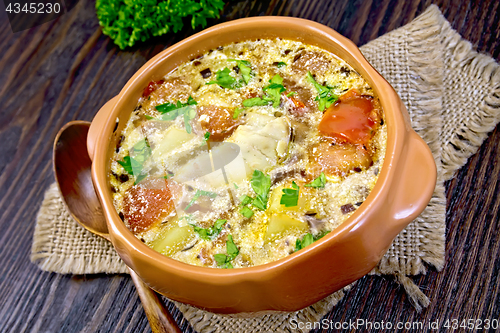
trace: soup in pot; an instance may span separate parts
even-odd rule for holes
[[[148,83],[120,137],[112,160],[109,177],[115,208],[127,227],[143,242],[160,253],[188,264],[217,268],[235,268],[259,265],[283,258],[311,244],[339,226],[363,204],[376,182],[384,160],[387,133],[384,115],[377,96],[367,82],[345,62],[326,50],[296,41],[277,39],[261,39],[222,46],[181,65],[160,80]]]

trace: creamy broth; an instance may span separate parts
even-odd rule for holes
[[[115,208],[126,225],[139,239],[160,253],[189,264],[211,267],[230,268],[247,267],[275,261],[303,248],[336,228],[357,210],[373,189],[384,160],[387,133],[382,110],[373,90],[361,76],[345,62],[323,49],[295,41],[278,39],[268,40],[263,39],[226,45],[183,64],[159,81],[152,82],[146,87],[121,136],[111,163],[109,181],[112,188]]]

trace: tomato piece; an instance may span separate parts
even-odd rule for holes
[[[238,120],[233,118],[234,109],[225,107],[215,106],[202,106],[198,107],[198,113],[201,126],[204,131],[210,132],[210,140],[215,141],[222,141],[226,138],[229,137],[238,126],[240,124]]]
[[[336,139],[340,142],[347,142],[357,144],[367,144],[375,132],[375,127],[378,121],[378,114],[375,109],[373,99],[367,96],[360,96],[355,93],[349,92],[345,99],[341,97],[339,102],[329,107],[325,113],[317,129],[324,135]]]
[[[151,93],[157,89],[158,87],[159,86],[164,83],[164,80],[160,80],[158,81],[153,81],[149,82],[148,86],[144,89],[142,97],[148,97]]]
[[[346,176],[351,170],[362,169],[357,171],[368,168],[372,162],[371,156],[363,147],[350,144],[332,144],[328,142],[321,142],[321,143],[314,145],[310,153],[310,165],[309,169],[316,178],[323,171],[326,175]]]
[[[126,192],[123,203],[123,213],[125,223],[132,232],[137,233],[144,231],[161,222],[161,220],[173,212],[175,208],[174,199],[174,194],[179,190],[176,185],[170,183],[164,179],[146,180],[133,186]]]
[[[359,98],[360,96],[360,94],[358,90],[353,88],[354,89],[351,89],[341,96],[340,95],[339,100],[343,102],[347,102],[353,99]]]

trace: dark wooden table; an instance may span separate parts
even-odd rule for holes
[[[94,2],[82,0],[69,12],[56,20],[28,30],[12,33],[3,5],[0,5],[0,240],[0,332],[137,332],[150,330],[132,282],[127,275],[99,275],[73,276],[42,272],[29,261],[29,257],[36,215],[45,191],[54,180],[51,167],[52,143],[59,128],[68,121],[76,119],[91,120],[99,107],[116,94],[138,68],[157,53],[194,32],[189,28],[122,52],[101,32],[94,10]],[[430,306],[419,314],[410,304],[402,288],[390,277],[364,277],[325,318],[338,322],[363,320],[375,322],[427,322],[450,319],[500,319],[500,239],[499,196],[500,152],[500,126],[497,126],[479,150],[446,186],[448,203],[447,210],[446,264],[442,273],[431,269],[425,274],[414,279],[431,300]],[[283,15],[307,18],[329,26],[361,45],[409,22],[435,2],[455,29],[479,50],[500,59],[500,5],[498,1],[363,0],[341,1],[266,1],[233,1],[226,5],[220,19],[211,24],[239,17],[262,15]],[[192,332],[191,328],[178,311],[169,305],[183,331]]]

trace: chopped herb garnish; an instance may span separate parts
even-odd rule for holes
[[[288,97],[290,97],[297,94],[297,93],[293,91],[287,94],[285,95]]]
[[[203,196],[207,196],[208,197],[213,198],[217,197],[217,193],[212,192],[208,191],[201,190],[197,190],[195,194],[189,203],[184,209],[184,210],[188,210],[196,201],[199,197]]]
[[[320,111],[324,111],[326,107],[327,108],[333,104],[338,100],[338,96],[335,95],[332,91],[333,88],[328,86],[323,86],[317,83],[316,81],[310,72],[307,73],[307,78],[314,86],[318,92],[318,96],[316,96],[315,100],[318,101],[318,106]]]
[[[258,195],[253,199],[252,204],[253,205],[261,210],[266,210],[267,206],[268,198],[269,191],[271,186],[271,180],[270,176],[266,175],[262,172],[258,170],[254,170],[251,181],[251,185],[254,191]]]
[[[240,212],[245,218],[251,218],[254,214],[254,213],[247,205],[251,204],[253,201],[255,199],[247,195],[243,195],[244,196],[240,197],[241,205],[242,206],[244,207],[240,210]]]
[[[231,235],[228,235],[228,238],[226,242],[226,249],[227,255],[225,254],[215,254],[214,257],[215,260],[221,268],[233,268],[231,261],[239,254],[239,250],[235,244]]]
[[[239,88],[240,84],[235,78],[230,75],[230,71],[227,67],[222,70],[218,70],[216,73],[216,80],[213,80],[205,84],[208,85],[213,84],[217,84],[222,87],[224,88],[231,89]]]
[[[296,241],[295,252],[300,250],[320,239],[329,233],[331,231],[324,231],[315,236],[309,233],[305,235],[302,239],[303,240],[297,239]]]
[[[281,93],[285,92],[286,90],[282,84],[284,80],[277,74],[269,81],[270,85],[263,87],[264,96],[261,98],[257,97],[244,100],[242,104],[246,107],[257,106],[266,106],[272,103],[273,107],[278,107],[280,103],[281,97]]]
[[[228,59],[228,61],[233,61],[237,62],[238,67],[240,71],[245,84],[248,84],[251,78],[251,64],[249,61],[245,60],[232,59]]]
[[[253,199],[253,198],[247,195],[243,195],[240,199],[241,201],[241,205],[245,206],[251,203]]]
[[[299,187],[293,180],[292,185],[293,189],[287,188],[282,189],[282,194],[280,202],[281,205],[285,205],[285,207],[290,207],[297,206],[299,197]]]
[[[304,186],[309,187],[320,188],[324,188],[326,183],[326,177],[324,173],[322,172],[319,176],[310,183],[309,183]]]
[[[239,107],[235,108],[233,115],[233,119],[237,119],[239,117],[240,113],[244,111],[244,109],[242,108],[237,108]]]
[[[314,242],[314,238],[312,234],[308,233],[301,239],[303,240],[297,239],[296,242],[295,251],[298,251],[313,243]]]
[[[241,214],[246,218],[251,218],[254,214],[254,213],[251,209],[246,206],[244,206],[240,211]]]
[[[283,83],[283,79],[277,74],[269,81],[271,84],[263,88],[263,91],[266,92],[273,102],[273,107],[278,107],[280,102],[281,97],[281,93],[285,92],[286,90],[282,84]]]
[[[218,219],[214,224],[214,225],[208,228],[202,228],[192,224],[194,230],[199,236],[201,238],[205,240],[210,240],[214,238],[218,235],[219,235],[222,230],[222,228],[227,221],[228,220],[222,219]]]
[[[275,65],[279,68],[281,68],[286,66],[288,65],[284,62],[279,62]]]
[[[233,183],[233,184],[235,188],[235,189],[239,189],[239,186],[235,183]]]
[[[253,98],[247,99],[242,102],[243,106],[247,107],[260,106],[266,106],[270,104],[270,100],[263,99],[258,97]]]
[[[193,106],[198,104],[190,95],[186,103],[184,103],[177,101],[177,103],[167,103],[155,106],[158,111],[163,115],[159,119],[165,121],[170,121],[176,119],[178,116],[183,115],[185,128],[187,133],[192,133],[192,128],[190,122],[196,115],[196,110]]]
[[[210,137],[211,133],[207,131],[204,135],[204,141],[208,141]]]
[[[117,161],[125,170],[128,174],[134,176],[136,179],[134,185],[138,183],[148,175],[142,173],[144,164],[151,154],[151,149],[146,139],[142,139],[133,146],[129,155],[124,157],[122,161]]]
[[[166,103],[158,105],[154,108],[158,111],[162,114],[163,114],[179,109],[183,108],[188,106],[197,105],[197,102],[191,97],[193,96],[189,96],[187,102],[185,103],[178,101],[175,103]],[[171,119],[172,120],[176,118]]]

